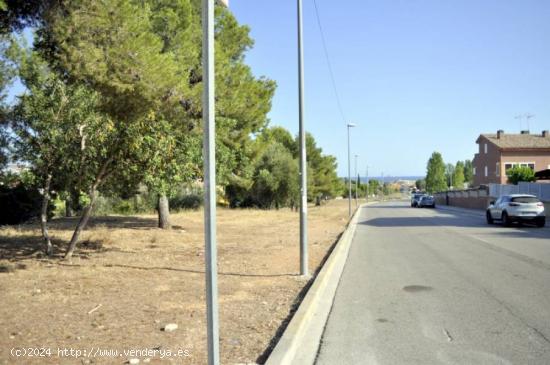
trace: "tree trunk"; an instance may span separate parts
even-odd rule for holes
[[[69,260],[72,256],[77,243],[81,232],[86,226],[91,215],[94,203],[97,195],[95,187],[93,187],[90,196],[90,203],[84,209],[83,213],[80,218],[79,222],[74,232],[65,255],[64,258]]]
[[[169,206],[169,201],[166,195],[164,194],[159,194],[158,201],[158,227],[162,229],[171,229],[170,219]]]
[[[67,197],[65,200],[65,217],[73,217],[75,214],[74,209],[73,211],[72,201],[70,197]]]
[[[41,226],[42,234],[44,239],[45,247],[44,246],[46,255],[51,256],[53,252],[53,247],[49,236],[47,223],[48,215],[48,207],[50,199],[50,191],[49,193],[52,178],[51,174],[48,174],[45,182],[42,202],[40,218],[41,222]]]
[[[95,181],[90,190],[90,201],[88,205],[84,210],[81,216],[77,226],[74,232],[66,252],[64,258],[68,260],[72,257],[74,250],[78,241],[79,236],[81,232],[86,226],[91,215],[92,211],[97,195],[97,190],[103,181],[109,174],[107,171],[107,169],[112,162],[114,158],[110,157],[103,165],[100,171],[96,177]]]

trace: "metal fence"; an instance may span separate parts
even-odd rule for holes
[[[550,184],[540,183],[535,183],[521,182],[517,185],[491,184],[489,184],[489,196],[497,198],[503,195],[516,194],[530,194],[536,196],[543,201],[550,202]]]

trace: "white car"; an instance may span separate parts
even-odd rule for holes
[[[537,196],[521,194],[504,195],[495,201],[492,201],[486,211],[486,216],[488,224],[493,224],[495,220],[501,220],[504,226],[509,226],[513,222],[528,222],[535,223],[538,227],[542,227],[546,224],[544,204],[536,197]]]

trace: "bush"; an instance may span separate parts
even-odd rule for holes
[[[156,212],[158,203],[158,195],[147,191],[143,191],[127,199],[117,196],[101,195],[97,197],[93,213],[96,216],[115,214],[120,215],[133,215],[147,213],[151,214]],[[201,207],[203,203],[203,196],[202,189],[182,187],[175,195],[169,198],[170,210],[174,211],[186,209],[197,209]]]
[[[189,185],[184,185],[172,196],[169,198],[170,210],[174,211],[186,209],[199,209],[203,205],[203,201],[204,197],[203,189],[200,187]]]
[[[96,216],[115,214],[122,215],[132,215],[144,213],[151,213],[155,211],[156,207],[156,196],[145,192],[136,195],[128,199],[124,199],[116,196],[109,196],[101,195],[97,197],[93,213]]]
[[[524,166],[516,166],[507,170],[506,173],[508,176],[508,181],[512,184],[516,185],[520,182],[532,182],[536,180],[534,171],[530,167]]]
[[[7,224],[19,224],[39,216],[42,202],[42,196],[36,188],[27,186],[21,182],[12,187],[8,186],[0,186],[0,225]],[[52,212],[54,206],[50,205],[50,212]]]

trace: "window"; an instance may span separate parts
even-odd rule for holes
[[[488,175],[488,168],[489,167],[485,166],[485,171],[483,172],[486,174],[484,174],[486,178]]]
[[[535,163],[527,162],[522,162],[518,163],[514,162],[508,162],[510,163],[505,163],[505,169],[506,175],[508,175],[507,171],[512,168],[517,166],[524,167],[528,167],[532,169],[533,170],[535,170]]]
[[[523,203],[539,203],[540,201],[537,197],[523,196],[519,197],[515,197],[511,199],[512,202]]]
[[[486,142],[484,145],[484,153],[487,154],[488,150],[488,146]]]
[[[476,173],[476,167],[473,167],[473,174],[475,177]]]
[[[495,172],[496,176],[500,176],[500,163],[497,162],[496,164],[496,168]]]

